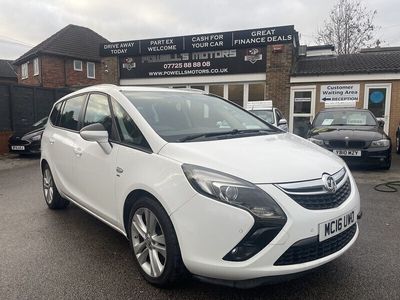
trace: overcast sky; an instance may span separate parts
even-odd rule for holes
[[[222,1],[216,0],[147,0],[99,0],[93,1],[83,0],[0,0],[0,59],[15,59],[31,48],[70,23],[90,28],[111,41],[133,40],[148,38],[186,35],[202,33],[237,30],[284,25],[293,25],[300,34],[302,44],[313,44],[315,34],[328,16],[330,8],[337,0],[254,0],[250,1],[226,0]],[[381,27],[376,38],[385,41],[384,46],[400,46],[400,39],[399,0],[363,0],[369,9],[378,11],[375,24]]]

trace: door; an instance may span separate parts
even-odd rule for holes
[[[289,130],[293,133],[302,137],[306,137],[307,133],[309,129],[309,124],[314,116],[315,112],[315,86],[301,86],[297,87],[291,87],[290,112],[290,117]]]
[[[390,103],[391,99],[391,83],[380,83],[378,84],[365,84],[364,103],[364,108],[368,109],[374,114],[377,119],[385,121],[384,130],[387,134],[389,130]]]
[[[47,140],[45,141],[49,143],[48,147],[52,171],[57,184],[63,193],[74,198],[76,189],[74,185],[74,177],[72,164],[74,159],[74,147],[76,139],[79,135],[78,130],[78,124],[82,108],[85,101],[86,95],[80,95],[66,100],[61,111],[60,116],[57,122],[51,130]]]
[[[76,140],[74,151],[74,161],[73,165],[75,185],[78,189],[77,200],[84,206],[102,218],[116,226],[116,213],[117,207],[115,203],[114,187],[116,174],[116,160],[119,144],[112,143],[112,153],[106,154],[100,146],[95,142],[90,142],[85,140],[79,135]],[[114,140],[112,115],[110,109],[108,96],[104,94],[91,93],[89,96],[83,118],[82,127],[95,123],[101,123],[109,133],[110,140]]]

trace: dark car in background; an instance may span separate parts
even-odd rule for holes
[[[379,167],[385,169],[389,169],[391,165],[391,141],[387,134],[383,131],[383,121],[378,121],[370,111],[365,109],[347,108],[334,108],[330,109],[326,109],[318,113],[313,122],[308,133],[308,139],[312,142],[338,155],[350,165],[356,166]]]
[[[32,125],[29,131],[27,132],[16,133],[10,137],[8,142],[9,146],[9,150],[11,153],[26,154],[40,154],[41,142],[42,134],[44,130],[47,123],[48,117],[45,117]]]

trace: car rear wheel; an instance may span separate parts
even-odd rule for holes
[[[398,132],[396,136],[396,151],[399,155],[400,153],[400,132]]]
[[[186,270],[183,264],[177,239],[174,228],[168,215],[159,203],[151,197],[143,197],[135,202],[131,210],[129,221],[129,230],[128,234],[134,259],[139,268],[140,272],[145,279],[152,284],[161,287],[166,287],[177,284],[185,276]]]
[[[45,165],[43,169],[43,192],[46,203],[50,209],[62,209],[66,208],[69,204],[69,201],[61,197],[61,196],[58,191],[56,186],[50,169],[48,165]]]

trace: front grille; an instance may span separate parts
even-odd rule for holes
[[[337,207],[347,200],[351,192],[351,187],[350,180],[345,168],[343,168],[331,176],[325,172],[320,179],[317,179],[306,181],[283,183],[275,185],[279,188],[297,203],[306,209],[315,210],[329,209]],[[332,177],[336,184],[336,188],[335,193],[326,186],[327,182],[324,181],[326,176]]]
[[[273,265],[279,266],[298,264],[307,262],[322,258],[332,254],[338,251],[347,245],[355,235],[357,228],[357,224],[354,224],[349,228],[345,231],[339,234],[324,241],[320,242],[318,240],[318,236],[312,238],[299,241],[292,245]]]
[[[305,208],[312,210],[328,209],[338,207],[349,197],[351,190],[350,180],[348,178],[345,183],[334,193],[330,194],[331,193],[319,194],[290,194],[289,196],[299,204]]]
[[[333,140],[329,141],[329,146],[333,148],[344,149],[342,148],[357,149],[362,149],[366,147],[367,146],[366,142],[362,141],[350,141],[336,140]]]

